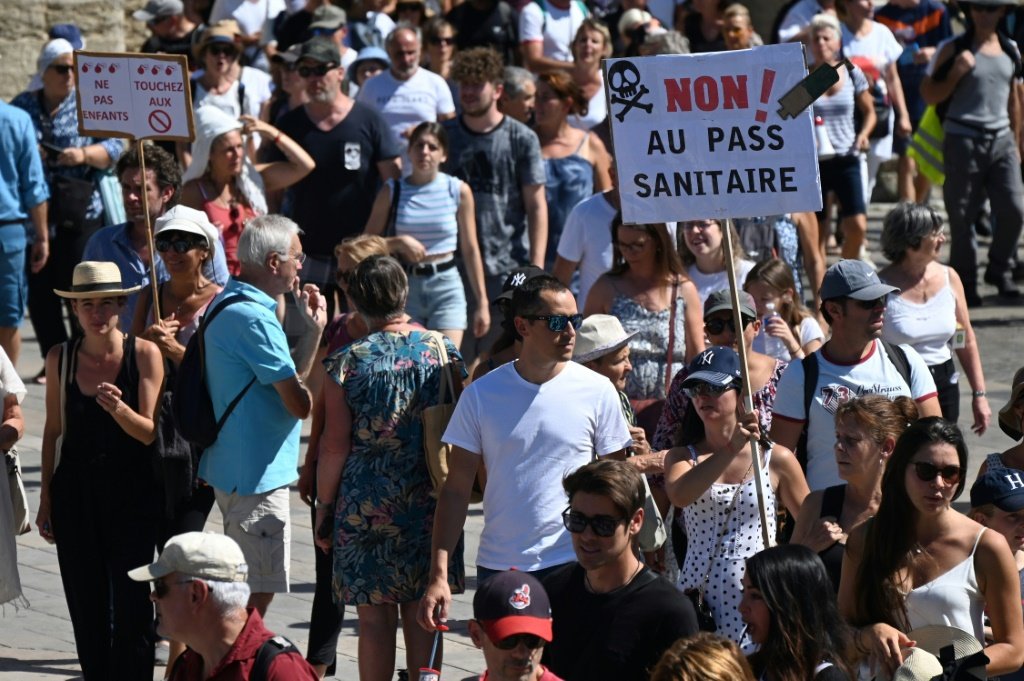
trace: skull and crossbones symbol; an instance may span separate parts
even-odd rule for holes
[[[640,82],[640,73],[634,64],[628,61],[617,61],[608,71],[610,89],[615,93],[611,98],[611,103],[624,105],[615,116],[620,122],[624,121],[625,115],[635,107],[645,110],[649,115],[653,110],[653,104],[640,101],[649,92],[648,88]]]

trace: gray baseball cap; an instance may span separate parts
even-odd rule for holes
[[[148,0],[144,7],[134,12],[132,16],[136,20],[148,23],[155,20],[171,16],[178,16],[184,14],[184,6],[182,0]]]
[[[705,301],[703,317],[706,319],[712,313],[723,310],[733,310],[731,293],[729,289],[722,289],[711,293]],[[757,318],[756,306],[753,297],[746,291],[739,291],[740,313],[753,319]]]
[[[843,297],[864,301],[875,300],[889,294],[901,290],[896,287],[884,284],[880,280],[875,270],[865,262],[855,259],[844,259],[829,267],[824,276],[820,291],[820,296],[823,301]]]
[[[311,22],[308,28],[310,30],[323,29],[336,30],[347,25],[347,16],[345,10],[340,7],[331,4],[327,4],[316,9],[313,13]]]

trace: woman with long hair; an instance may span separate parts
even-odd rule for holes
[[[785,362],[802,358],[819,348],[824,340],[824,334],[817,321],[798,296],[793,271],[788,264],[776,258],[758,262],[747,275],[743,288],[754,297],[758,318],[765,320],[752,345],[756,351],[769,354]],[[778,340],[781,347],[778,352],[768,352],[768,337]]]
[[[586,111],[569,116],[569,125],[582,130],[589,130],[601,123],[607,118],[607,105],[603,75],[601,64],[602,60],[611,57],[613,50],[612,38],[608,27],[599,19],[588,17],[582,22],[572,42],[573,64],[570,75],[580,90],[582,97],[581,103],[586,102]]]
[[[664,224],[624,225],[617,219],[613,224],[613,267],[595,282],[588,295],[584,308],[584,315],[609,314],[618,318],[627,332],[637,334],[629,341],[633,369],[628,378],[625,392],[632,399],[661,399],[666,396],[672,376],[703,349],[703,331],[701,327],[701,309],[696,290],[683,269]]]
[[[960,413],[960,395],[959,374],[952,358],[954,349],[972,391],[972,430],[980,436],[986,431],[991,419],[991,410],[985,393],[986,386],[979,349],[968,309],[970,302],[961,279],[956,271],[938,260],[946,239],[946,231],[941,217],[930,206],[909,202],[900,202],[885,216],[881,238],[882,251],[892,263],[879,272],[880,280],[900,289],[887,297],[882,337],[889,342],[910,345],[924,360],[935,382],[943,418],[955,423]],[[953,338],[962,331],[963,343],[954,343]]]
[[[586,113],[588,105],[581,89],[568,74],[561,72],[545,72],[537,77],[534,129],[540,141],[545,170],[548,214],[547,270],[553,266],[557,252],[557,245],[569,213],[578,203],[597,192],[602,192],[611,187],[610,156],[598,135],[570,126],[569,117]]]
[[[987,613],[992,625],[991,643],[984,650],[990,661],[985,670],[990,677],[1018,670],[1024,663],[1024,618],[1021,607],[1020,585],[1015,562],[1005,539],[954,509],[952,503],[966,486],[967,448],[959,427],[938,417],[926,417],[910,425],[897,442],[882,479],[882,496],[876,516],[850,533],[844,560],[839,595],[840,611],[856,629],[855,638],[858,651],[869,658],[876,670],[894,671],[903,661],[902,649],[913,644],[907,633],[921,626],[937,624],[952,626],[973,634],[984,646],[983,614]]]
[[[690,278],[696,286],[702,306],[711,292],[730,288],[726,268],[723,223],[715,219],[693,220],[679,223],[677,234],[679,256]],[[746,259],[739,237],[734,227],[730,226],[734,265],[737,282],[741,287],[754,263]]]
[[[238,239],[246,223],[253,217],[267,214],[267,193],[291,186],[310,173],[315,166],[314,160],[299,144],[269,123],[247,115],[239,119],[212,107],[200,107],[195,114],[196,130],[192,162],[182,179],[181,204],[205,212],[211,222],[220,230],[230,274],[236,275],[241,271],[237,251]],[[276,145],[286,157],[285,161],[253,164],[246,153],[243,136],[258,132],[266,137],[267,143]]]
[[[680,639],[666,650],[657,664],[651,672],[650,681],[756,681],[746,658],[736,643],[729,639],[706,632],[698,632],[696,635]]]
[[[839,613],[833,588],[822,561],[813,551],[804,546],[789,544],[766,549],[747,559],[743,585],[743,594],[739,610],[750,637],[759,647],[748,660],[761,681],[849,681],[854,678],[846,660],[851,647],[850,629]]]
[[[774,444],[761,435],[756,412],[739,417],[741,402],[740,358],[732,348],[716,346],[704,350],[691,363],[684,387],[691,397],[676,446],[669,451],[665,460],[665,488],[672,505],[682,508],[689,542],[678,584],[683,591],[698,590],[714,615],[719,632],[747,648],[751,642],[738,613],[744,560],[765,548],[764,535],[773,538],[776,533],[776,512],[778,501],[795,517],[809,491],[799,464],[791,450]],[[752,441],[758,442],[767,526],[762,528],[754,477]]]
[[[481,253],[478,245],[473,194],[468,184],[439,170],[448,157],[448,137],[443,127],[435,122],[424,122],[416,126],[410,136],[409,155],[412,165],[412,173],[400,180],[388,180],[377,196],[365,230],[368,235],[385,235],[391,252],[401,259],[409,278],[409,295],[405,311],[425,327],[441,331],[458,347],[466,329],[470,328],[474,338],[482,338],[491,327]],[[456,267],[455,250],[460,251],[476,302],[471,325],[462,277]]]
[[[824,563],[834,587],[838,591],[844,553],[849,533],[876,514],[881,500],[881,483],[886,464],[900,436],[918,416],[916,404],[912,399],[902,396],[891,400],[883,395],[869,394],[852,399],[839,405],[835,413],[836,430],[835,453],[839,475],[846,483],[812,492],[803,504],[793,532],[792,543],[805,545],[818,553]]]
[[[42,537],[55,545],[83,677],[87,680],[152,679],[154,660],[153,610],[147,585],[128,579],[128,570],[151,561],[157,536],[160,498],[154,473],[152,445],[156,437],[157,420],[164,370],[160,351],[152,342],[121,333],[118,316],[127,295],[140,287],[124,288],[116,263],[87,261],[76,266],[69,290],[54,290],[55,295],[72,300],[72,309],[84,333],[80,339],[52,347],[46,358],[46,421],[43,434],[40,499],[36,522]]]

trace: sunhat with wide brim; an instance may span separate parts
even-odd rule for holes
[[[978,639],[972,634],[957,628],[943,625],[929,625],[915,629],[906,635],[917,644],[905,656],[903,663],[893,676],[893,681],[970,681],[988,679],[985,668],[990,661]]]
[[[120,270],[116,264],[112,262],[82,261],[74,269],[71,290],[67,291],[54,289],[54,293],[60,297],[74,299],[116,297],[125,296],[141,289],[142,285],[126,288],[122,286],[122,279]]]
[[[1008,400],[998,413],[998,422],[1001,430],[1016,441],[1021,439],[1024,435],[1020,429],[1020,420],[1014,413],[1014,407],[1020,400],[1024,391],[1024,366],[1015,373],[1012,383],[1011,394]]]

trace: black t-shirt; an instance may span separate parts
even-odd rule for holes
[[[665,650],[679,638],[690,636],[698,632],[697,618],[691,602],[669,582],[646,567],[625,587],[607,594],[593,594],[586,589],[583,568],[576,562],[546,577],[543,582],[551,603],[553,622],[553,642],[545,646],[543,662],[554,673],[566,681],[644,681]]]
[[[292,217],[305,232],[302,238],[304,250],[310,255],[323,258],[333,258],[334,246],[344,238],[362,234],[380,185],[377,163],[399,156],[400,152],[390,130],[378,113],[359,102],[353,102],[352,108],[342,121],[329,131],[322,131],[311,121],[304,107],[299,107],[283,116],[278,127],[311,155],[316,163],[315,169],[292,188]],[[284,156],[276,147],[271,155],[271,160],[283,160]]]
[[[287,17],[275,32],[275,36],[277,43],[277,50],[283,52],[293,45],[303,42],[306,38],[306,33],[312,21],[313,14],[306,9],[302,9]]]
[[[163,39],[155,35],[151,35],[141,47],[140,52],[148,54],[152,54],[161,53],[175,55],[183,55],[187,57],[190,70],[194,70],[198,67],[194,62],[194,58],[192,52],[193,36],[195,29],[180,38],[168,39]]]
[[[515,11],[503,0],[499,0],[487,9],[479,10],[472,6],[471,0],[467,0],[451,10],[446,18],[456,30],[456,43],[459,51],[480,46],[493,48],[501,55],[507,65],[518,64],[518,21]]]

